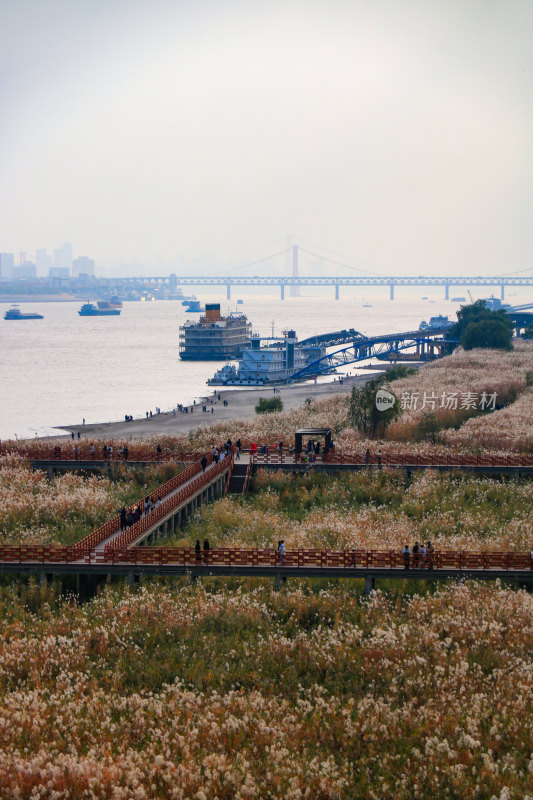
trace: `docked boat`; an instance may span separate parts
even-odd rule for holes
[[[85,303],[77,313],[81,316],[113,316],[120,315],[122,309],[118,308],[100,308],[95,305],[91,303]]]
[[[179,355],[182,360],[223,360],[239,358],[246,347],[250,345],[251,325],[244,314],[232,313],[225,317],[220,314],[220,304],[206,304],[205,313],[197,322],[187,321],[179,329]]]
[[[245,349],[237,367],[231,364],[226,365],[216,372],[214,376],[206,382],[210,385],[245,386],[260,386],[286,382],[295,374],[326,354],[326,347],[317,345],[298,345],[294,331],[286,331],[283,340],[267,347],[260,347],[260,338],[253,336],[251,342],[251,347]],[[316,374],[324,373],[317,369]],[[314,376],[307,374],[306,379]]]
[[[97,305],[99,309],[103,310],[114,309],[122,309],[123,304],[119,297],[115,295],[108,300],[103,300],[97,301]]]
[[[419,330],[422,331],[441,328],[444,329],[448,328],[452,323],[447,316],[438,315],[430,318],[429,322],[423,321],[420,323]]]
[[[510,305],[503,303],[503,301],[491,295],[489,298],[484,298],[483,301],[487,309],[493,311],[497,311],[501,309],[505,310],[506,309],[510,308]]]
[[[19,320],[38,319],[42,319],[45,317],[43,315],[36,313],[22,313],[18,305],[12,305],[9,310],[6,311],[4,315],[4,320]]]

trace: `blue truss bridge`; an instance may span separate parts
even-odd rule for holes
[[[343,367],[374,358],[394,361],[402,360],[402,351],[414,349],[412,360],[420,361],[433,360],[445,354],[448,344],[456,343],[456,340],[444,339],[443,335],[448,328],[437,328],[399,333],[394,333],[368,337],[352,329],[316,336],[300,341],[298,345],[319,345],[339,348],[317,359],[292,375],[288,382],[292,382],[332,373]],[[404,353],[403,359],[407,360]]]
[[[290,377],[291,382],[334,372],[338,369],[359,362],[372,359],[396,361],[405,360],[427,361],[436,359],[450,351],[447,345],[459,343],[454,339],[444,339],[443,335],[451,326],[399,333],[394,333],[368,337],[352,328],[310,337],[299,342],[300,345],[338,348],[313,361]],[[525,311],[533,307],[533,303],[506,308],[505,312],[513,322],[517,335],[526,327],[533,324],[533,315]],[[415,349],[409,355],[401,352]]]

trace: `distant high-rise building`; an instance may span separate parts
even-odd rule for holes
[[[52,265],[52,257],[48,254],[46,249],[38,249],[36,252],[35,261],[37,272],[42,275],[46,275]]]
[[[12,274],[14,280],[35,280],[36,276],[36,267],[34,263],[29,261],[26,261],[18,266],[13,267]]]
[[[12,276],[12,272],[14,264],[14,253],[0,253],[0,280],[11,280]]]
[[[49,277],[56,279],[68,279],[70,276],[70,271],[66,268],[54,267],[50,267],[49,272]]]
[[[95,272],[95,264],[94,260],[86,256],[81,256],[72,261],[72,276],[75,277],[82,275],[94,276]]]
[[[69,242],[65,242],[60,248],[54,249],[53,262],[54,267],[71,269],[73,261],[72,258],[72,246]]]

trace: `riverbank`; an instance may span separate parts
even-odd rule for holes
[[[231,388],[223,388],[211,394],[191,408],[188,414],[167,412],[147,418],[135,419],[131,422],[122,421],[81,425],[70,425],[58,426],[58,435],[44,438],[65,438],[74,433],[76,438],[79,431],[81,438],[99,439],[110,438],[134,440],[160,434],[171,435],[182,435],[201,426],[208,427],[217,423],[238,419],[247,419],[255,417],[255,407],[260,398],[279,396],[283,403],[283,410],[287,411],[300,408],[305,404],[306,398],[323,398],[341,393],[350,393],[353,386],[361,386],[376,374],[385,371],[376,369],[376,373],[344,377],[342,383],[336,379],[326,383],[308,384],[293,384],[279,387],[279,394],[274,395],[272,387],[264,387],[255,389]],[[207,411],[202,411],[202,405],[206,405]],[[62,435],[61,431],[69,431]]]
[[[17,304],[21,303],[76,302],[82,302],[86,300],[87,294],[62,294],[58,295],[52,294],[22,294],[24,293],[14,294],[0,293],[0,303],[8,303]]]

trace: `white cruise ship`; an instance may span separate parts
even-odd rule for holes
[[[298,346],[295,331],[285,331],[284,340],[275,345],[260,348],[260,337],[252,337],[250,347],[244,350],[237,369],[233,364],[227,364],[215,373],[214,377],[206,381],[210,385],[258,386],[285,382],[297,372],[324,355],[326,351],[324,347],[314,345]]]

